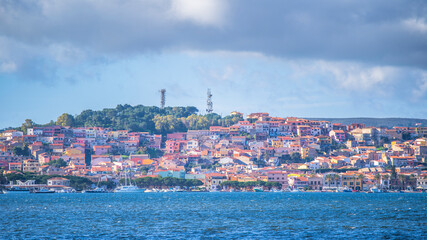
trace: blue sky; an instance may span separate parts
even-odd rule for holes
[[[83,0],[67,1],[45,0],[0,1],[0,128],[20,125],[27,117],[38,123],[45,123],[65,112],[77,114],[86,109],[97,110],[123,104],[160,105],[159,89],[167,88],[166,106],[196,106],[203,114],[206,107],[206,91],[209,87],[213,92],[214,111],[225,116],[234,109],[246,113],[265,111],[277,116],[324,117],[404,117],[427,118],[427,4],[423,1],[359,1],[346,0],[313,1],[197,0],[142,0],[112,1]]]

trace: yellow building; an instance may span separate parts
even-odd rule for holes
[[[358,176],[361,176],[356,174],[350,173],[343,173],[342,175],[341,173],[342,179],[342,186],[350,188],[354,190],[362,190],[362,185],[363,179]]]
[[[304,170],[309,168],[307,164],[303,164],[299,166],[298,169],[300,170]]]
[[[300,151],[301,157],[302,159],[309,158],[315,158],[317,156],[317,152],[314,148],[308,147],[302,147]]]
[[[283,142],[279,140],[272,140],[271,144],[273,148],[278,149],[276,148],[283,147]]]
[[[67,148],[64,154],[68,156],[79,154],[84,154],[84,152],[80,151],[82,150],[72,148],[68,148],[68,150]]]

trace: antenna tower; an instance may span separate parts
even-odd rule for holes
[[[207,92],[207,107],[206,111],[208,114],[213,112],[213,105],[212,98],[212,94],[210,89],[208,89]]]
[[[161,96],[161,101],[160,106],[161,104],[161,108],[162,110],[165,106],[166,90],[167,89],[162,89],[160,90]]]

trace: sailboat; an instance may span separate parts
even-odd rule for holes
[[[146,189],[141,189],[136,186],[132,184],[130,177],[128,178],[127,171],[125,171],[125,184],[118,187],[113,191],[116,193],[127,193],[144,192],[145,190]]]

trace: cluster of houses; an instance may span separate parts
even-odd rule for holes
[[[46,175],[71,175],[87,177],[93,180],[107,179],[118,180],[124,170],[132,169],[132,177],[172,177],[203,180],[207,189],[218,189],[223,181],[248,182],[253,181],[279,182],[283,189],[298,189],[325,190],[347,188],[360,191],[376,187],[404,190],[427,190],[427,171],[423,170],[426,166],[427,148],[427,126],[385,128],[381,127],[368,127],[363,124],[353,124],[349,125],[291,117],[284,118],[272,117],[267,113],[254,113],[230,127],[212,126],[207,130],[189,130],[185,132],[170,133],[165,136],[157,135],[146,132],[132,132],[96,127],[75,128],[58,126],[28,128],[26,133],[15,130],[7,130],[0,133],[0,167],[6,172],[33,172]],[[60,160],[66,163],[64,167],[49,163]],[[150,155],[148,149],[163,153],[160,156]],[[29,154],[17,155],[16,148],[20,148]],[[244,115],[233,111],[232,115]]]

